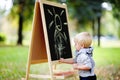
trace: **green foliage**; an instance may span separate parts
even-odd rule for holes
[[[119,14],[120,10],[120,6],[119,3],[120,5],[120,0],[108,0],[112,5],[112,10],[113,12],[112,13],[114,17],[118,20],[119,23],[120,20],[120,12]],[[118,28],[118,29],[117,33],[118,31],[118,36],[120,39],[120,22]]]
[[[18,23],[19,14],[22,13],[23,21],[23,29],[25,30],[29,29],[28,30],[30,29],[27,27],[30,27],[25,24],[30,24],[31,22],[31,26],[32,25],[31,21],[32,23],[34,9],[35,0],[30,0],[32,1],[26,0],[14,0],[13,5],[13,6],[9,15],[8,18],[11,22],[13,26],[17,26],[17,28],[19,24]]]
[[[14,16],[15,15],[20,14],[18,13],[23,12],[23,16],[25,21],[31,19],[33,15],[34,8],[35,0],[30,0],[32,1],[26,0],[14,0],[13,5],[12,11],[14,11],[12,13],[14,14],[10,14]],[[21,12],[21,5],[23,9]]]
[[[6,38],[5,34],[1,33],[0,34],[0,42],[4,42],[6,39]]]
[[[119,3],[120,5],[120,0],[108,0],[112,5],[113,10],[113,14],[116,19],[120,20],[120,16],[119,11],[120,11],[120,7]]]
[[[98,1],[100,0],[96,1],[92,0],[93,1],[87,0],[83,1],[85,0],[79,0],[73,1],[69,0],[67,3],[68,5],[69,11],[73,18],[77,18],[80,25],[81,24],[85,24],[90,21],[94,19],[95,17],[99,16],[98,13],[102,14],[101,13],[101,2],[102,4],[103,0]]]

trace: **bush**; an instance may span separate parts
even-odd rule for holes
[[[5,34],[1,33],[0,34],[0,42],[4,42],[6,39],[6,38]]]

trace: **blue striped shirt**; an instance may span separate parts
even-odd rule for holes
[[[93,48],[91,47],[87,48],[80,49],[80,50],[75,52],[76,57],[75,58],[74,60],[76,64],[77,63],[80,67],[80,65],[84,65],[91,68],[89,71],[83,70],[79,70],[79,75],[82,77],[94,76],[95,75],[94,72],[95,63],[92,57]]]

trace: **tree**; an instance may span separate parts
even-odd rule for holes
[[[108,0],[108,3],[109,1],[112,5],[113,15],[119,22],[120,20],[120,7],[119,3],[120,5],[120,0]],[[118,34],[119,39],[120,37],[120,25],[119,23]]]
[[[65,2],[66,1],[66,3],[68,6],[69,14],[70,14],[72,18],[76,18],[78,20],[78,24],[82,24],[82,27],[85,28],[85,25],[89,23],[87,22],[91,22],[92,24],[91,29],[92,27],[93,35],[94,37],[96,34],[94,28],[97,27],[98,27],[97,36],[98,34],[98,46],[100,46],[100,34],[101,36],[100,29],[100,22],[102,14],[102,9],[101,4],[105,1],[101,0],[91,0],[93,1],[87,0],[78,0],[72,1],[74,0],[68,0],[68,1],[64,0],[60,0],[58,1]],[[94,24],[97,19],[98,25],[99,26],[94,26]]]
[[[32,20],[33,13],[35,0],[29,0],[31,1],[27,0],[14,0],[13,5],[13,7],[11,11],[11,16],[14,17],[19,17],[18,20],[18,38],[17,43],[18,45],[22,45],[23,35],[22,36],[23,27],[26,27],[22,25],[29,20]],[[17,15],[19,16],[14,16]]]

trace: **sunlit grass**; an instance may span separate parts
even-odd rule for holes
[[[28,48],[26,47],[19,47],[15,46],[17,47],[0,47],[0,80],[19,80],[21,77],[25,75],[25,74],[26,66],[25,68],[27,60]]]
[[[120,60],[119,62],[120,56],[120,48],[94,48],[94,55],[93,53],[95,61],[97,66],[99,67],[100,66],[106,66],[111,65],[120,66]]]
[[[108,48],[95,48],[94,51],[94,59],[96,63],[96,66],[95,71],[97,75],[98,79],[99,80],[120,80],[120,60],[119,62],[120,56],[120,48],[110,48],[106,47]]]
[[[13,47],[0,47],[0,80],[21,80],[22,77],[25,77],[26,72],[26,68],[28,55],[28,49],[29,51],[28,47],[25,47],[15,46]],[[95,47],[94,50],[94,55],[93,57],[96,63],[96,73],[98,77],[98,80],[114,80],[114,79],[111,78],[117,78],[116,80],[119,80],[119,79],[119,77],[118,77],[120,69],[120,60],[119,62],[120,56],[120,49],[118,48],[101,48]],[[48,65],[49,64],[43,63],[42,64],[32,65],[31,68],[30,73],[42,73],[44,74],[49,72]],[[67,69],[70,67],[68,66],[64,65],[61,67],[62,66],[58,66],[58,68]],[[103,76],[103,72],[104,70],[105,74]]]

